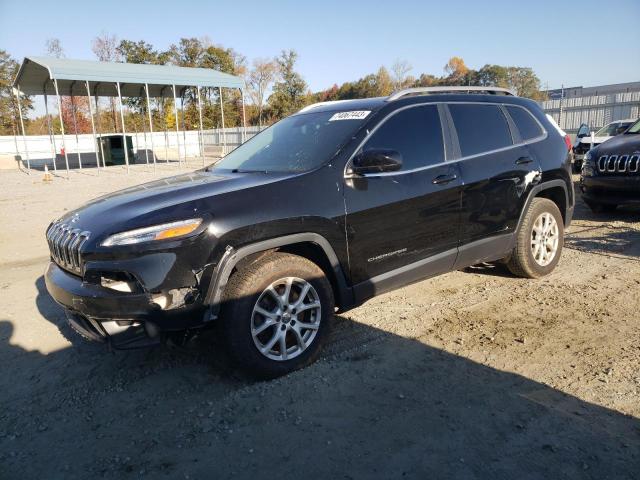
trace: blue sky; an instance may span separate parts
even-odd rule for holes
[[[412,74],[429,73],[440,76],[448,57],[460,55],[471,68],[478,68],[487,63],[533,67],[545,87],[588,85],[640,81],[640,0],[578,1],[412,1],[396,0],[392,2],[358,1],[260,1],[225,2],[184,0],[177,2],[67,0],[63,2],[0,0],[0,46],[16,58],[43,54],[46,38],[59,37],[69,58],[93,59],[90,45],[93,37],[103,30],[131,40],[144,39],[162,50],[183,37],[208,36],[215,43],[234,48],[249,59],[274,56],[283,49],[293,48],[300,54],[298,68],[314,92],[375,71],[381,65],[389,66],[398,58],[406,60],[413,66]]]

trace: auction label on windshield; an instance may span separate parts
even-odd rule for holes
[[[349,111],[345,112],[340,112],[333,115],[328,121],[349,120],[360,120],[366,118],[370,113],[370,111]]]

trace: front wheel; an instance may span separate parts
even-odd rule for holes
[[[560,259],[564,240],[564,226],[561,214],[556,204],[547,198],[534,198],[527,211],[517,233],[516,246],[507,264],[510,271],[515,275],[527,278],[539,278],[548,274],[554,269]]]
[[[226,289],[221,317],[230,354],[237,364],[255,376],[262,378],[274,378],[306,366],[313,362],[319,355],[330,328],[330,323],[334,313],[334,301],[331,286],[324,273],[316,264],[300,256],[276,252],[262,257],[239,268],[232,276]]]

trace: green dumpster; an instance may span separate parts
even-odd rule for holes
[[[125,158],[125,152],[123,146],[123,135],[105,135],[99,137],[99,155],[101,159],[101,164],[106,166],[117,165],[123,165],[126,163]],[[131,164],[135,163],[132,137],[127,135],[126,140],[129,162]]]

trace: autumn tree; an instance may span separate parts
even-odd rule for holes
[[[298,55],[294,50],[283,50],[280,56],[275,60],[278,68],[278,79],[273,88],[273,92],[269,98],[269,105],[273,115],[277,118],[282,118],[291,114],[298,110],[304,106],[307,90],[307,85],[303,78],[295,69],[295,65]]]
[[[527,67],[520,67],[493,65],[485,65],[476,73],[477,85],[482,86],[493,86],[511,89],[518,95],[536,100],[542,100],[544,95],[540,90],[540,81],[531,68]]]
[[[118,48],[118,41],[116,36],[103,31],[102,33],[94,38],[92,42],[92,51],[99,61],[108,62],[113,62],[117,60],[119,55]]]
[[[469,85],[469,77],[470,69],[465,64],[462,58],[455,56],[450,58],[446,65],[444,67],[445,74],[447,75],[443,82],[447,85]]]
[[[405,60],[397,59],[391,67],[391,71],[393,75],[394,87],[397,90],[404,88],[410,79],[408,77],[408,73],[414,68]]]
[[[19,68],[20,64],[14,59],[4,50],[0,50],[0,135],[16,135],[20,131],[17,122],[19,118],[18,107],[12,85]],[[22,111],[23,121],[27,122],[27,113],[33,109],[33,102],[31,96],[22,96],[20,100]]]
[[[113,62],[119,59],[118,45],[118,41],[116,36],[103,31],[102,33],[94,38],[91,45],[92,51],[97,59],[104,62]],[[110,119],[113,125],[114,131],[119,131],[118,124],[118,116],[116,110],[116,103],[115,98],[109,96],[109,107]],[[102,119],[98,116],[98,130],[102,132]]]
[[[61,96],[60,100],[62,110],[61,114],[64,127],[65,133],[76,134],[90,133],[92,131],[89,116],[89,106],[87,97],[84,95],[79,96],[71,95],[64,95],[72,92],[60,92]],[[60,40],[56,38],[49,38],[45,44],[45,48],[47,55],[57,58],[65,58],[64,49]]]
[[[262,119],[265,97],[278,72],[278,68],[275,62],[267,59],[255,59],[253,62],[253,67],[248,76],[247,80],[248,94],[253,104],[257,106],[258,112],[258,124],[262,127]]]
[[[58,38],[48,38],[45,43],[45,50],[47,55],[52,57],[59,58],[63,58],[65,57],[63,48],[61,42]]]

